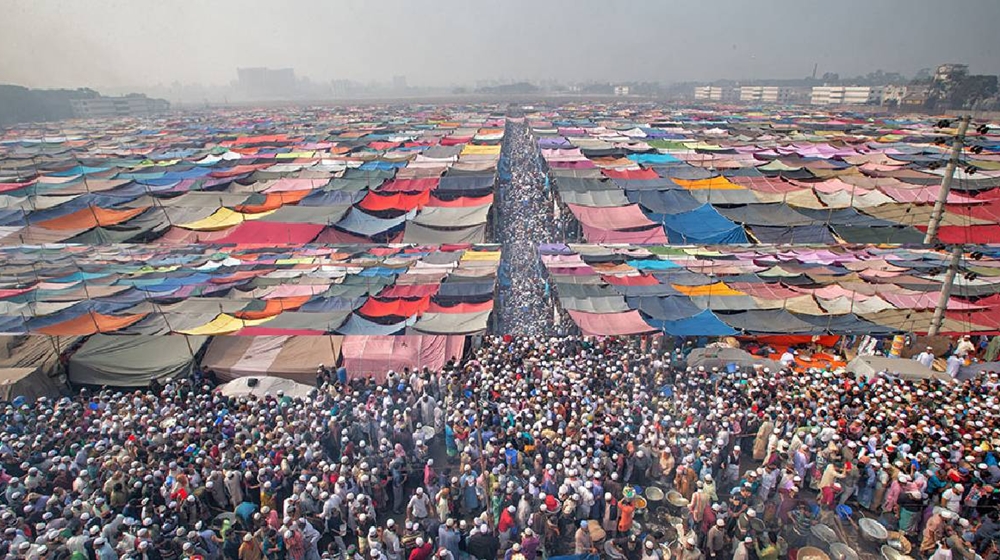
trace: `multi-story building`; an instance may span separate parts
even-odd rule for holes
[[[937,68],[934,75],[934,81],[947,83],[968,75],[968,65],[952,63],[939,65]]]
[[[723,88],[718,86],[697,86],[694,90],[694,96],[696,100],[717,101],[721,101],[723,98]]]
[[[805,101],[808,97],[806,89],[792,86],[743,86],[738,89],[739,95],[739,101],[746,103],[777,104],[791,104]]]
[[[149,116],[169,111],[170,103],[162,99],[150,98],[142,94],[130,94],[122,97],[106,97],[102,96],[84,99],[74,99],[70,101],[71,106],[74,116],[78,118],[104,118]]]
[[[868,86],[814,86],[811,93],[810,102],[814,105],[858,105],[881,104],[885,88]]]

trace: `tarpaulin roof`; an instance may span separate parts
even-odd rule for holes
[[[154,379],[172,378],[177,379],[189,376],[194,366],[196,356],[208,339],[202,336],[148,336],[144,335],[118,336],[97,334],[89,338],[69,359],[68,376],[73,384],[120,387],[145,387]]]
[[[333,366],[339,361],[342,339],[338,336],[245,336],[241,337],[216,337],[212,339],[202,361],[202,369],[214,371],[219,379],[225,381],[244,376],[271,375],[313,385],[318,364]]]
[[[342,348],[344,365],[351,377],[372,376],[381,381],[389,370],[401,371],[406,367],[418,372],[426,367],[433,371],[440,371],[448,359],[461,357],[464,349],[465,336],[411,335],[396,337],[384,336],[346,337]]]
[[[474,334],[486,331],[492,310],[475,312],[465,313],[426,313],[413,325],[413,329],[420,332],[431,334]]]
[[[468,227],[450,228],[431,228],[415,222],[409,222],[406,227],[403,237],[403,242],[408,243],[424,244],[436,242],[453,244],[476,243],[482,243],[485,239],[485,223]]]
[[[666,214],[660,218],[671,242],[676,243],[747,243],[746,232],[739,226],[724,217],[710,205],[704,205],[689,212],[674,215]]]
[[[647,228],[656,224],[644,215],[638,205],[632,204],[625,206],[610,208],[597,208],[568,204],[569,208],[583,224],[594,228],[608,230],[621,230],[641,228]]]
[[[589,313],[580,311],[568,310],[568,312],[584,334],[588,335],[609,336],[616,336],[648,333],[656,330],[644,321],[638,311],[633,310],[616,313]]]

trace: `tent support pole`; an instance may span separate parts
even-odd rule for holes
[[[943,282],[940,295],[928,333],[928,336],[936,336],[940,330],[950,298],[956,274],[958,270],[963,251],[963,246],[959,244],[954,246],[952,250],[951,260]]]
[[[933,210],[923,243],[929,245],[936,241],[937,233],[942,218],[947,197],[951,189],[955,171],[961,156],[966,133],[970,123],[971,117],[963,116],[960,120],[957,133],[953,140],[949,159],[940,185],[940,189]]]

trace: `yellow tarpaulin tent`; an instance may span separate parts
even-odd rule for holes
[[[239,224],[245,221],[259,219],[274,213],[276,210],[267,211],[253,214],[247,214],[233,211],[227,208],[219,208],[216,212],[200,220],[183,224],[178,224],[178,227],[191,230],[202,231],[213,231],[225,229]]]
[[[230,334],[239,330],[245,327],[254,326],[270,321],[274,316],[261,319],[248,320],[240,319],[228,314],[223,313],[218,315],[210,322],[190,330],[177,331],[182,334],[193,335],[221,335]]]

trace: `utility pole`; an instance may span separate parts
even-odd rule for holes
[[[965,136],[971,120],[969,116],[960,117],[957,133],[952,143],[950,155],[935,203],[924,240],[924,245],[931,245],[936,241],[938,228],[942,219],[947,198],[950,191],[956,168],[960,161],[964,144]],[[928,332],[928,336],[936,336],[939,332],[944,319],[963,251],[963,244],[956,244],[952,249],[951,259],[943,281],[939,298]]]
[[[940,330],[950,298],[954,282],[960,263],[963,252],[963,247],[960,243],[952,247],[951,259],[943,282],[938,302],[934,312],[933,319],[928,331],[928,336],[936,336]]]
[[[971,117],[963,116],[960,120],[957,133],[952,143],[950,156],[941,182],[939,191],[928,226],[924,241],[925,245],[933,244],[936,240],[938,228],[942,218],[947,197],[950,191],[955,171],[960,159],[967,129],[970,123]]]

